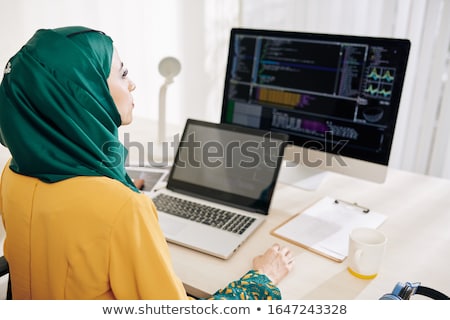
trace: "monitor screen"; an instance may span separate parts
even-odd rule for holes
[[[221,122],[235,124],[289,134],[292,145],[302,147],[303,153],[294,154],[294,158],[302,164],[320,166],[332,170],[337,166],[345,167],[345,173],[356,176],[351,165],[344,160],[350,158],[381,166],[388,165],[410,46],[409,40],[341,35],[248,29],[232,29],[231,33],[224,91]],[[334,163],[320,163],[309,158],[308,151],[336,155]],[[373,180],[384,180],[384,176]]]

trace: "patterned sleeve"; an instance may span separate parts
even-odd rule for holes
[[[254,270],[251,270],[238,280],[232,282],[224,288],[219,290],[208,299],[210,300],[281,300],[281,294],[279,290],[265,274],[261,274]]]

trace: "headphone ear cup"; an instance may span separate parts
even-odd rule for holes
[[[405,288],[406,288],[405,284],[398,282],[395,286],[391,293],[387,294],[385,294],[378,300],[404,300],[405,295],[404,297]]]
[[[381,300],[403,300],[402,298],[397,295],[391,293],[389,294],[385,294],[380,298],[378,299]]]
[[[404,300],[409,299],[412,295],[416,294],[425,296],[435,300],[450,300],[449,296],[446,295],[434,289],[420,285],[420,283],[412,283],[408,282],[404,284],[400,282],[396,284],[391,294],[385,294],[378,300]]]

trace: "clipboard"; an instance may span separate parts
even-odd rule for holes
[[[343,262],[348,254],[349,235],[352,229],[359,227],[366,227],[377,228],[386,220],[386,216],[354,203],[329,197],[324,197],[306,209],[287,220],[270,232],[274,236],[318,254],[337,262]]]

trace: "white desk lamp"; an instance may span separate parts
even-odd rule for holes
[[[171,57],[166,57],[161,60],[158,67],[160,74],[165,78],[165,82],[163,84],[160,89],[159,98],[159,109],[158,132],[158,142],[162,143],[166,137],[166,93],[168,85],[172,83],[174,77],[178,75],[181,69],[181,65],[177,58]]]

